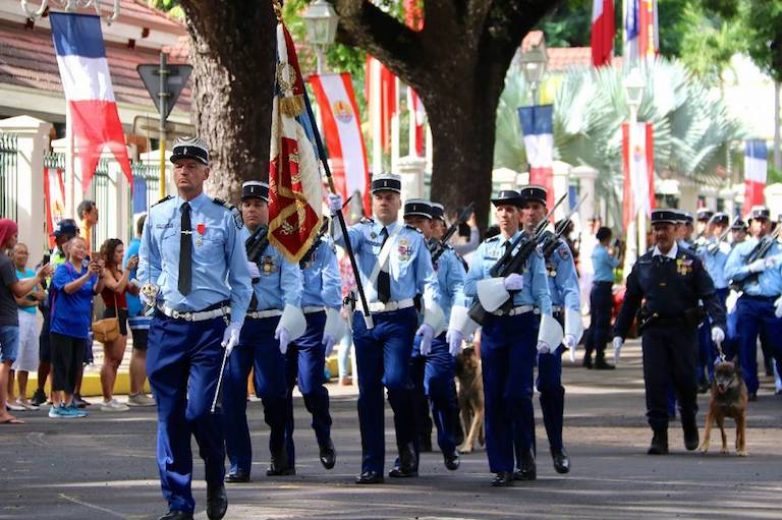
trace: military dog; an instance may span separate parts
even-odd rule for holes
[[[482,447],[484,443],[484,401],[482,375],[480,360],[473,346],[465,348],[456,358],[456,375],[459,383],[458,400],[463,430],[466,434],[463,444],[458,448],[461,453],[471,453],[476,446],[476,440]]]
[[[724,426],[724,420],[728,417],[733,418],[736,424],[736,451],[738,456],[746,456],[746,415],[748,399],[748,393],[747,388],[741,376],[740,370],[733,362],[721,361],[715,365],[714,377],[708,411],[705,422],[704,438],[700,449],[704,453],[708,452],[712,426],[715,420],[720,429],[722,440],[721,453],[728,453],[727,441]]]

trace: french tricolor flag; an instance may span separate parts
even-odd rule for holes
[[[104,147],[108,147],[114,155],[131,185],[133,180],[122,127],[119,117],[112,87],[99,16],[67,13],[50,13],[49,16],[56,55],[67,106],[67,124],[70,131],[74,155],[78,157],[83,189],[88,189]]]
[[[626,0],[625,7],[625,58],[631,62],[637,62],[647,58],[654,58],[659,52],[659,34],[658,21],[657,0]]]
[[[540,106],[520,107],[518,111],[529,169],[529,183],[545,187],[547,191],[547,206],[552,207],[554,199],[553,180],[553,154],[554,150],[553,133],[553,105],[541,105]]]
[[[745,175],[745,188],[744,207],[748,209],[758,205],[764,205],[764,190],[767,180],[767,171],[768,149],[765,141],[760,139],[746,140],[745,147],[745,159],[744,163]]]
[[[593,0],[592,22],[591,33],[591,53],[593,66],[598,67],[606,65],[610,65],[613,55],[613,42],[615,34],[614,11],[614,4],[613,0]]]

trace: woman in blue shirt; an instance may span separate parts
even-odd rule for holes
[[[592,357],[592,351],[596,352],[594,367],[598,369],[613,369],[614,367],[605,361],[604,353],[606,344],[610,339],[610,326],[613,303],[613,294],[612,289],[614,278],[614,270],[619,264],[619,260],[609,252],[609,246],[612,236],[612,230],[607,227],[600,227],[596,234],[597,244],[592,253],[592,258],[594,274],[592,287],[590,295],[590,304],[591,322],[585,338],[585,352],[583,365],[588,368],[593,368]]]
[[[51,290],[55,292],[51,310],[50,340],[52,351],[52,376],[53,404],[49,412],[49,417],[56,418],[82,417],[88,415],[73,404],[73,395],[80,366],[84,356],[85,346],[90,339],[90,333],[93,297],[103,290],[102,274],[103,268],[102,262],[98,260],[87,262],[88,249],[85,240],[80,237],[74,237],[69,243],[68,250],[69,260],[57,268],[52,279]]]

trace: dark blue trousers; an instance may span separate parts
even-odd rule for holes
[[[514,468],[514,438],[517,449],[524,451],[532,450],[534,435],[534,415],[532,402],[534,365],[536,356],[536,341],[540,318],[530,312],[515,316],[502,317],[487,315],[482,331],[481,354],[485,402],[485,427],[486,449],[491,473],[512,472]]]
[[[747,388],[750,393],[757,393],[759,386],[757,371],[757,343],[759,334],[765,334],[777,363],[782,362],[782,319],[774,317],[774,297],[767,298],[742,295],[739,299],[736,306],[736,320],[739,345],[739,361]]]
[[[329,444],[332,421],[329,411],[329,394],[324,385],[325,347],[322,343],[327,313],[323,311],[306,314],[307,328],[305,334],[289,346],[286,358],[286,368],[288,391],[288,411],[285,432],[288,465],[295,466],[295,447],[293,439],[294,423],[292,393],[297,382],[307,410],[313,415],[311,425],[315,433],[318,445],[322,447]]]
[[[157,444],[157,458],[163,494],[171,510],[194,512],[195,503],[191,490],[193,465],[191,449],[191,435],[195,437],[199,447],[199,454],[205,463],[205,480],[209,486],[223,483],[225,453],[221,414],[209,412],[215,395],[224,350],[221,344],[226,325],[222,317],[200,322],[189,322],[171,319],[158,312],[150,325],[147,356],[147,374],[157,403],[158,419]]]
[[[417,313],[414,307],[374,315],[374,328],[366,329],[363,314],[354,312],[353,331],[359,386],[358,411],[362,444],[362,472],[373,471],[382,474],[385,455],[385,442],[383,385],[387,388],[389,401],[393,410],[397,445],[404,446],[415,441],[416,434],[413,407],[413,393],[409,367],[413,341],[417,325]]]
[[[598,359],[604,358],[604,353],[607,342],[610,340],[610,329],[613,304],[612,282],[594,282],[590,294],[590,311],[591,315],[590,326],[586,333],[585,344],[585,358],[590,359],[594,350]]]
[[[287,400],[288,393],[285,375],[285,358],[279,350],[279,342],[273,338],[279,320],[279,316],[260,319],[246,319],[241,331],[239,343],[230,356],[225,376],[223,395],[224,422],[226,434],[226,446],[231,472],[242,471],[250,474],[252,459],[252,447],[246,412],[247,404],[247,384],[250,368],[254,368],[254,381],[257,396],[262,399],[265,423],[270,427],[269,448],[271,452],[279,452],[284,446],[285,425],[288,407]]]
[[[562,433],[563,429],[564,403],[565,390],[562,384],[562,364],[561,357],[563,347],[560,346],[554,353],[538,354],[538,377],[535,385],[540,393],[540,402],[543,419],[551,451],[560,451],[563,447]]]
[[[413,351],[411,365],[412,376],[416,394],[423,395],[430,405],[434,424],[437,430],[437,437],[438,445],[444,454],[452,454],[456,448],[456,432],[458,417],[458,406],[455,382],[455,359],[450,353],[448,344],[444,333],[432,340],[432,349],[430,354],[426,356],[420,355],[420,337],[416,336]],[[415,417],[422,417],[424,413],[418,413]],[[419,425],[418,431],[422,430]]]

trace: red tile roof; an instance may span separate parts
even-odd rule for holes
[[[27,29],[22,25],[0,20],[0,83],[24,87],[61,94],[62,90],[50,30],[38,27]],[[153,50],[137,47],[133,49],[111,42],[106,42],[106,49],[116,101],[143,105],[154,106],[136,70],[137,65],[145,63],[159,63],[159,53]],[[189,110],[190,100],[190,89],[186,88],[182,93],[176,107],[183,110]],[[123,0],[123,4],[136,4],[129,0]]]
[[[548,57],[547,70],[554,72],[563,71],[572,67],[591,67],[591,47],[547,47],[547,55]],[[524,38],[521,45],[522,51],[527,51],[533,46],[540,44],[544,37],[543,31],[535,30],[537,31],[530,31]],[[621,65],[621,57],[614,57],[613,64],[615,67]]]

